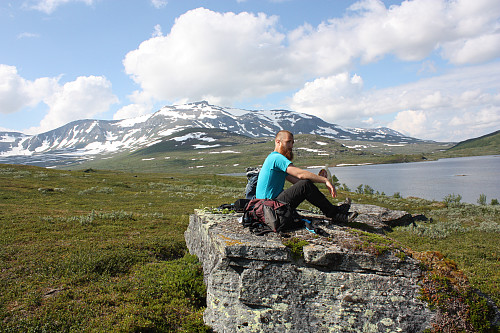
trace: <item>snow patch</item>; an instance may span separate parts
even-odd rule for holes
[[[302,148],[296,148],[299,149],[304,150],[308,152],[321,153],[326,153],[325,151],[317,149],[306,148],[300,147]]]
[[[151,116],[150,114],[146,115],[145,115],[129,119],[125,119],[117,123],[116,122],[116,126],[121,127],[132,127],[137,124],[142,123],[143,123],[148,120]]]
[[[207,145],[197,144],[192,146],[196,149],[201,149],[214,148],[222,146],[219,144],[211,145]]]
[[[0,142],[4,142],[6,143],[10,142],[12,143],[16,141],[16,138],[12,136],[6,135],[0,137]]]
[[[208,153],[211,154],[222,154],[231,153],[238,154],[242,152],[227,150],[224,151],[210,152]]]
[[[202,137],[208,134],[204,133],[205,132],[195,132],[193,133],[187,134],[183,136],[173,138],[170,140],[174,140],[178,142],[183,141],[185,141],[189,139],[196,139],[202,141],[211,142],[216,141],[216,139],[209,137]]]
[[[338,167],[347,166],[355,166],[370,165],[374,163],[366,163],[354,164],[350,164],[347,163],[343,164],[339,164],[335,165]]]

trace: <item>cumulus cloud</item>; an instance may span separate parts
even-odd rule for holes
[[[395,87],[366,91],[362,90],[348,78],[347,73],[329,80],[319,79],[305,85],[303,89],[294,95],[291,104],[294,110],[316,115],[328,121],[336,123],[340,121],[347,125],[361,121],[367,123],[390,127],[416,137],[441,141],[454,141],[480,135],[480,133],[491,132],[500,128],[500,81],[494,78],[500,77],[500,62],[485,65],[456,69],[442,75]],[[393,122],[386,119],[394,118]]]
[[[19,75],[15,66],[11,66],[0,64],[0,113],[8,114],[17,112],[26,107],[33,107],[42,101],[44,97],[53,93],[57,87],[57,78],[40,78],[34,81],[27,80]]]
[[[355,100],[362,94],[363,81],[357,74],[350,77],[347,72],[324,78],[319,78],[311,82],[306,83],[304,87],[294,95],[291,105],[292,109],[302,112],[315,115],[325,120],[332,119],[338,120],[352,117],[352,106],[359,107]],[[321,100],[321,106],[317,105]],[[360,111],[355,109],[353,111]]]
[[[408,135],[415,137],[420,137],[426,134],[431,130],[436,130],[429,127],[427,116],[426,113],[423,111],[406,110],[398,113],[393,121],[389,124],[390,128],[394,129]]]
[[[42,103],[48,106],[47,114],[42,120],[39,126],[24,130],[25,133],[34,134],[53,129],[74,120],[92,117],[108,110],[111,104],[118,102],[117,97],[112,94],[111,84],[105,77],[97,76],[79,77],[75,80],[59,85],[60,78],[40,78],[33,81],[27,80],[18,74],[16,67],[0,64],[0,112],[5,114],[18,112],[24,108],[32,108]]]
[[[87,5],[92,5],[95,0],[36,0],[32,1],[25,1],[23,5],[26,8],[40,11],[49,14],[53,13],[58,7],[64,4],[71,3],[81,2]]]
[[[139,91],[135,91],[128,97],[133,103],[125,106],[120,109],[113,115],[113,119],[117,120],[131,118],[144,115],[150,113],[153,106],[153,97],[144,92]]]
[[[154,37],[142,43],[139,48],[128,53],[123,61],[125,70],[143,90],[158,100],[176,100],[182,98],[198,100],[206,96],[214,96],[224,103],[279,91],[291,87],[290,77],[294,75],[288,72],[289,67],[283,64],[286,59],[285,49],[281,46],[285,36],[276,30],[277,17],[270,17],[263,14],[254,15],[249,13],[218,13],[202,8],[198,8],[187,12],[178,18],[168,35]]]
[[[87,77],[78,77],[75,81],[68,82],[58,88],[55,93],[44,98],[44,102],[49,106],[49,111],[42,120],[39,127],[29,129],[27,132],[41,132],[56,128],[69,122],[80,119],[91,118],[108,110],[111,104],[118,102],[117,97],[112,94],[111,84],[105,77],[99,76],[89,76]]]
[[[480,0],[472,2],[468,0],[414,0],[387,7],[380,0],[362,0],[353,4],[343,17],[328,20],[315,27],[305,24],[292,31],[284,32],[280,26],[278,17],[244,12],[240,13],[221,13],[202,8],[191,10],[178,17],[170,32],[165,36],[157,26],[152,38],[141,43],[137,49],[128,53],[123,61],[125,70],[143,90],[157,100],[199,100],[208,96],[226,105],[249,98],[262,97],[277,92],[304,88],[295,95],[295,102],[302,97],[302,103],[313,107],[313,98],[305,96],[306,91],[316,91],[320,85],[329,84],[348,71],[358,62],[366,63],[377,61],[390,54],[404,61],[419,61],[437,51],[444,59],[457,64],[470,64],[486,62],[500,56],[500,42],[498,35],[498,22],[500,11],[497,0]],[[434,63],[427,62],[423,70],[430,72],[435,71]],[[442,102],[437,95],[428,99],[429,104]]]

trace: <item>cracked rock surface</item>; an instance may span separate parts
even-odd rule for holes
[[[318,236],[304,229],[300,229],[287,233],[286,238],[273,233],[262,236],[253,235],[239,223],[240,214],[214,214],[198,210],[190,218],[190,223],[185,233],[186,243],[191,253],[197,255],[203,266],[205,282],[207,286],[207,308],[204,315],[205,323],[219,332],[421,332],[430,327],[435,315],[419,297],[418,279],[421,274],[418,262],[405,254],[404,250],[386,240],[380,233],[388,227],[411,222],[411,215],[404,212],[393,212],[381,207],[366,205],[352,205],[360,214],[360,223],[367,224],[373,233],[363,232],[348,226],[325,223],[322,227],[331,235],[327,237]],[[290,248],[284,245],[292,238],[307,241],[300,256],[292,256]]]

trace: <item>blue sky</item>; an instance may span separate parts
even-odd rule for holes
[[[33,134],[44,132],[78,119],[122,119],[153,113],[163,106],[205,100],[215,105],[248,109],[288,109],[315,115],[329,122],[350,127],[390,127],[411,136],[439,141],[459,141],[500,130],[500,2],[496,0],[415,0],[409,1],[347,0],[232,0],[210,1],[152,0],[134,1],[112,0],[21,0],[0,2],[0,129]]]

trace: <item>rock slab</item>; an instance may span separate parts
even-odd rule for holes
[[[418,262],[410,257],[387,251],[382,254],[375,254],[363,250],[357,233],[347,227],[331,225],[326,230],[331,234],[330,238],[320,237],[302,229],[293,232],[291,237],[307,241],[302,257],[294,257],[280,236],[273,233],[257,237],[241,226],[238,214],[213,214],[199,210],[190,216],[190,222],[185,234],[186,243],[191,253],[197,255],[203,266],[204,278],[207,288],[207,308],[204,314],[204,322],[218,332],[421,332],[430,327],[435,315],[419,297],[418,279],[421,274]]]

